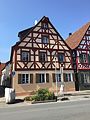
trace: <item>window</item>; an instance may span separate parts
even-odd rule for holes
[[[42,36],[42,43],[44,44],[48,44],[49,40],[48,41],[48,36]]]
[[[18,84],[24,84],[33,83],[33,74],[18,74]]]
[[[84,53],[83,53],[79,55],[80,61],[82,63],[86,63],[87,61],[87,55]]]
[[[90,64],[90,52],[89,50],[88,59],[88,64]]]
[[[42,73],[40,74],[36,74],[36,83],[44,83],[49,82],[49,74],[47,72],[46,74]]]
[[[61,82],[61,74],[57,73],[58,74],[53,73],[52,76],[53,78],[53,82],[56,82],[57,79],[57,82]]]
[[[57,82],[61,82],[61,74],[56,74],[56,76]]]
[[[46,60],[46,53],[44,52],[40,52],[39,57],[39,61],[41,62],[45,62]]]
[[[27,74],[21,74],[21,83],[24,84],[29,83],[29,75]]]
[[[58,61],[60,62],[64,62],[64,54],[63,53],[59,53],[58,56]]]
[[[21,60],[24,61],[29,61],[29,52],[22,52],[21,56]]]
[[[48,23],[43,23],[42,26],[43,29],[47,29],[48,27]]]
[[[89,39],[90,41],[90,36],[86,36],[88,41]]]
[[[71,74],[70,73],[66,73],[65,76],[65,82],[67,82],[71,81]]]
[[[89,74],[87,73],[81,73],[81,81],[82,85],[84,83],[90,83],[89,76]]]

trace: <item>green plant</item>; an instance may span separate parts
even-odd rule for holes
[[[32,97],[28,96],[23,99],[26,101],[31,101],[31,98]]]
[[[52,93],[47,89],[39,89],[34,96],[28,97],[27,97],[23,100],[30,101],[38,101],[51,100],[55,99],[55,97],[54,93]]]

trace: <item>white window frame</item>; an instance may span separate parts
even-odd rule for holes
[[[84,81],[84,83],[90,83],[89,76],[89,74],[87,73],[83,73]]]
[[[45,83],[45,75],[44,74],[40,74],[40,83]],[[43,78],[44,78],[44,79],[43,80]]]
[[[21,84],[26,84],[30,83],[30,75],[29,74],[25,74],[21,74]],[[27,75],[28,75],[28,83],[27,80]],[[23,77],[24,75],[24,79]],[[24,82],[23,83],[23,81],[24,81]]]
[[[67,82],[71,82],[72,81],[71,77],[71,73],[66,73],[67,77],[66,76]]]
[[[60,73],[56,73],[55,75],[57,82],[61,82],[61,74]]]

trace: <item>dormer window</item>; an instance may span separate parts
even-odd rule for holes
[[[48,36],[42,36],[42,43],[44,44],[48,44],[49,42]]]
[[[48,27],[48,23],[43,23],[42,26],[43,29],[47,29]]]

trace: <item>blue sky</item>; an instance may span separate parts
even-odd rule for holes
[[[77,29],[89,21],[90,21],[90,0],[0,0],[0,60],[1,62],[5,62],[9,60],[10,58],[11,46],[15,44],[19,39],[18,38],[18,32],[22,30],[30,27],[34,25],[34,21],[37,20],[39,21],[43,16],[48,16],[53,25],[55,26],[57,30],[61,35],[64,39],[68,37],[68,33],[76,31]]]

